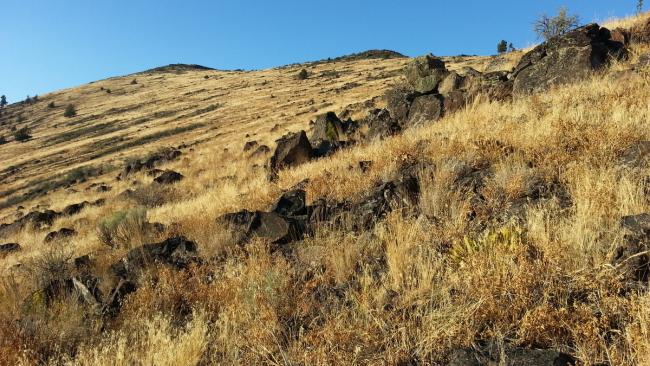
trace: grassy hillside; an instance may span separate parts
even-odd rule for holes
[[[513,101],[497,102],[480,98],[461,111],[387,139],[364,143],[292,169],[281,170],[277,182],[268,182],[264,165],[269,155],[253,157],[241,150],[250,139],[274,148],[274,140],[286,132],[306,129],[317,114],[332,110],[358,120],[385,102],[380,98],[390,86],[400,82],[407,59],[341,60],[250,72],[170,68],[110,79],[42,96],[36,104],[9,106],[2,116],[2,135],[9,136],[11,126],[31,128],[33,139],[23,143],[12,141],[1,146],[3,215],[7,223],[35,208],[60,210],[69,204],[105,198],[106,203],[57,220],[49,230],[24,229],[2,240],[21,244],[22,250],[0,258],[0,363],[103,364],[271,364],[294,365],[357,364],[447,364],[455,351],[483,342],[526,348],[555,349],[572,355],[581,364],[650,365],[650,297],[645,286],[634,285],[612,260],[625,238],[621,217],[650,212],[647,190],[648,161],[633,149],[650,139],[650,69],[629,70],[650,47],[646,44],[630,44],[631,57],[586,80]],[[267,210],[284,191],[303,182],[309,203],[324,198],[335,202],[362,196],[378,183],[396,177],[406,164],[422,163],[419,213],[394,211],[367,232],[354,232],[324,227],[304,240],[291,244],[291,254],[276,251],[262,239],[240,246],[215,218],[240,209]],[[117,314],[103,317],[71,296],[46,303],[41,286],[80,268],[71,269],[74,258],[88,254],[104,294],[114,287],[108,268],[132,248],[163,239],[180,233],[198,244],[201,261],[179,271],[163,265],[151,267]],[[181,158],[160,167],[181,172],[186,178],[169,188],[148,184],[153,178],[140,173],[115,181],[125,159],[146,155],[160,148],[183,145]],[[518,52],[502,58],[462,57],[446,59],[449,68],[510,69],[522,54]],[[109,247],[101,242],[96,226],[122,212],[137,218],[123,228],[121,246]],[[68,240],[42,243],[48,231],[72,227],[79,234]],[[467,176],[480,177],[480,184],[468,190],[459,182]],[[160,233],[145,229],[144,219],[166,225]],[[78,115],[69,119],[62,115],[67,104],[74,104]],[[359,161],[373,161],[367,172],[357,168]],[[120,195],[128,188],[138,193],[128,200]],[[646,19],[642,17],[619,23],[627,27]],[[100,181],[111,188],[106,193],[95,188]],[[302,68],[310,73],[306,80],[296,78]]]

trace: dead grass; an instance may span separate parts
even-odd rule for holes
[[[176,170],[188,177],[173,187],[178,195],[146,210],[148,221],[165,223],[174,232],[196,240],[205,263],[183,271],[154,266],[115,319],[95,318],[69,298],[47,309],[22,306],[39,287],[39,279],[19,274],[16,264],[29,269],[48,256],[41,243],[45,232],[22,231],[7,239],[23,244],[24,250],[2,260],[3,279],[0,299],[0,337],[0,363],[103,364],[271,364],[275,365],[394,364],[417,361],[422,364],[444,364],[452,351],[481,339],[527,347],[555,348],[572,354],[583,364],[650,365],[650,301],[646,290],[630,290],[609,259],[623,239],[620,216],[650,212],[646,179],[648,166],[623,165],[620,154],[633,143],[650,139],[648,73],[634,72],[622,80],[617,72],[636,62],[634,58],[586,81],[504,104],[480,100],[437,123],[410,130],[399,136],[346,149],[333,156],[280,172],[278,183],[266,182],[264,170],[252,167],[253,161],[242,154],[243,131],[250,131],[257,140],[272,147],[270,128],[278,120],[272,115],[264,123],[238,113],[238,128],[218,130],[232,143],[200,145],[164,167]],[[295,255],[286,257],[260,241],[238,247],[214,220],[219,215],[244,208],[266,210],[283,190],[307,178],[308,201],[323,197],[337,201],[360,196],[378,182],[392,177],[404,162],[428,161],[431,168],[421,173],[420,214],[413,217],[394,212],[372,230],[359,234],[325,229],[294,245]],[[103,248],[94,231],[96,222],[132,205],[116,197],[135,180],[145,185],[152,179],[140,173],[127,181],[110,181],[111,192],[71,194],[57,190],[39,203],[57,208],[86,199],[107,198],[107,206],[85,209],[81,215],[57,220],[52,228],[73,227],[80,233],[65,245],[67,257],[91,253],[105,269],[125,252]],[[268,82],[283,104],[318,95],[313,89],[295,90],[288,87],[298,67],[246,74],[209,71],[171,76],[160,73],[138,76],[138,85],[129,85],[125,78],[104,81],[118,96],[132,88],[153,88],[164,80],[178,88],[188,83],[197,86],[214,81],[253,83],[274,75]],[[312,75],[327,71],[333,64],[340,75],[373,67],[364,63],[322,63]],[[233,99],[200,117],[213,118],[245,99]],[[482,183],[472,187],[460,179],[469,172],[481,172]],[[372,160],[372,167],[365,174],[355,168],[360,160]],[[281,128],[297,128],[306,122],[286,121]],[[336,100],[337,105],[361,96],[353,94]],[[92,93],[96,86],[78,89],[74,93]],[[342,76],[334,81],[342,85],[353,80]],[[636,45],[632,54],[642,53],[646,46]],[[398,67],[397,61],[388,61],[381,67]],[[80,113],[94,101],[78,104]],[[137,227],[129,237],[139,237]]]

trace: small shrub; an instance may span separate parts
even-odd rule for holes
[[[303,69],[298,73],[297,78],[300,80],[304,80],[308,78],[309,76],[309,72],[305,69]]]
[[[0,145],[7,143],[7,141],[5,137],[4,136],[0,136]]]
[[[498,43],[497,48],[497,52],[500,54],[507,52],[507,48],[508,46],[507,41],[503,40],[502,40]]]
[[[21,123],[25,122],[26,118],[21,114],[20,113],[17,117],[16,121],[17,123]]]
[[[133,79],[131,82],[131,85],[135,85],[138,84],[137,79]]]
[[[506,249],[511,251],[515,250],[523,244],[525,239],[525,232],[519,227],[506,226],[499,229],[491,229],[487,231],[481,236],[475,239],[467,236],[464,237],[462,243],[455,243],[452,247],[449,254],[452,261],[458,264],[463,265],[474,255],[480,252],[488,251],[492,251],[496,249]]]
[[[64,112],[64,117],[71,118],[76,116],[77,114],[77,112],[75,106],[71,104],[69,104],[66,108]]]
[[[111,89],[107,89],[105,90],[107,94],[111,94],[112,93]]]
[[[144,233],[148,224],[147,219],[147,213],[145,208],[141,207],[116,212],[100,221],[97,226],[97,234],[100,241],[106,245],[113,247],[128,247],[132,242],[134,238]]]
[[[562,35],[578,27],[579,23],[579,17],[573,14],[569,14],[566,6],[559,9],[557,16],[550,17],[544,13],[537,21],[534,22],[534,30],[538,37],[547,40],[554,37]]]
[[[16,141],[23,142],[28,140],[32,138],[31,134],[31,130],[27,127],[24,127],[19,129],[14,132],[14,137]]]
[[[55,102],[53,101],[48,104],[48,108],[52,108],[51,109],[56,107]]]
[[[133,191],[131,198],[136,204],[148,207],[156,207],[161,206],[174,200],[175,192],[173,188],[157,184],[150,185],[139,187]]]

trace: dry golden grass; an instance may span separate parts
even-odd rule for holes
[[[397,76],[373,82],[356,78],[379,66],[398,71],[406,60],[365,61],[316,65],[317,72],[334,69],[342,73],[340,81],[308,80],[306,86],[291,78],[301,67],[245,73],[211,71],[178,75],[137,75],[138,85],[127,84],[133,77],[113,79],[52,95],[89,98],[76,103],[81,113],[98,114],[130,100],[154,100],[148,108],[182,108],[179,94],[202,89],[207,82],[230,95],[222,108],[182,123],[212,120],[208,126],[182,135],[186,142],[207,139],[177,161],[165,165],[186,175],[164,204],[146,210],[149,222],[175,223],[174,230],[196,241],[207,264],[181,272],[158,266],[152,270],[115,319],[96,319],[69,298],[49,309],[23,307],[39,282],[19,269],[33,269],[40,261],[91,253],[104,269],[126,250],[108,248],[100,243],[94,227],[101,219],[135,204],[116,198],[135,179],[147,185],[151,178],[140,174],[127,181],[110,181],[113,191],[100,194],[57,191],[41,199],[56,209],[86,199],[108,197],[106,206],[86,209],[78,215],[57,220],[53,228],[73,227],[80,233],[58,251],[44,249],[43,232],[24,231],[9,238],[26,248],[0,261],[4,275],[0,295],[0,363],[101,364],[271,364],[275,365],[394,364],[416,360],[422,364],[444,364],[450,352],[481,339],[527,347],[557,348],[575,355],[581,364],[650,365],[650,299],[646,290],[631,290],[609,259],[623,238],[619,217],[650,211],[646,183],[648,165],[623,165],[620,153],[636,142],[650,140],[650,69],[620,75],[637,56],[587,80],[509,103],[478,100],[467,108],[430,125],[408,130],[402,135],[340,151],[333,156],[280,172],[278,183],[267,183],[264,170],[250,167],[255,161],[240,153],[246,132],[267,145],[284,130],[302,129],[315,112],[283,118],[280,113],[296,114],[305,100],[321,98],[335,104],[318,111],[335,110],[380,94]],[[357,198],[377,182],[392,177],[404,162],[415,160],[432,162],[432,169],[421,173],[420,215],[413,217],[395,211],[368,233],[323,230],[295,245],[295,256],[286,257],[257,241],[242,247],[232,244],[226,232],[214,222],[218,215],[240,209],[265,209],[286,189],[308,177],[307,200]],[[489,167],[491,172],[480,191],[485,200],[478,207],[470,194],[454,188],[455,177],[469,167]],[[19,164],[25,153],[36,154],[37,141],[0,148],[1,157]],[[551,196],[529,202],[525,198],[540,182],[556,188]],[[101,106],[104,96],[91,96],[102,83],[111,89],[121,103]],[[356,81],[363,85],[351,91],[317,96],[331,86]],[[7,188],[53,172],[30,168]],[[278,98],[262,102],[249,96],[253,88],[265,87]],[[177,135],[128,153],[181,142]],[[361,160],[374,161],[367,174],[348,168]],[[50,127],[34,127],[35,136],[57,135]],[[188,96],[187,105],[207,105],[197,96]],[[633,45],[633,56],[646,51],[648,45]],[[164,121],[153,121],[152,129],[169,127]],[[119,153],[98,161],[117,162]],[[263,76],[270,78],[268,84],[255,86]],[[95,142],[79,139],[77,147]],[[38,153],[53,154],[57,146]],[[472,209],[477,219],[465,219]],[[277,122],[281,131],[268,131]],[[484,59],[477,70],[489,67]]]

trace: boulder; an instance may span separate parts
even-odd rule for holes
[[[616,29],[610,31],[610,37],[611,41],[617,42],[621,44],[622,45],[626,45],[629,43],[631,35],[629,31],[621,28],[616,28]]]
[[[389,112],[391,117],[400,123],[403,123],[407,121],[410,107],[416,97],[420,96],[422,94],[403,88],[392,88],[387,91],[385,95],[386,103],[387,104],[386,108]]]
[[[258,146],[258,142],[254,140],[250,141],[248,141],[244,144],[243,151],[245,152],[249,151]]]
[[[438,93],[442,94],[446,94],[457,91],[464,87],[465,78],[454,71],[451,71],[441,82],[438,87]]]
[[[313,156],[312,147],[306,135],[305,131],[301,131],[297,133],[290,133],[277,140],[277,147],[270,161],[270,169],[275,172],[286,167],[294,167],[309,161]]]
[[[125,179],[128,175],[145,170],[149,170],[154,168],[158,165],[175,160],[182,154],[180,150],[168,148],[151,154],[144,158],[132,160],[126,163],[122,171],[118,177],[118,179]]]
[[[384,109],[375,109],[368,114],[367,123],[369,127],[366,137],[370,140],[380,138],[384,138],[395,134],[402,130],[397,120],[392,117],[388,110]]]
[[[154,182],[167,185],[176,183],[182,180],[184,177],[183,175],[177,172],[169,170],[168,170],[163,173],[154,179]]]
[[[443,111],[445,115],[452,113],[461,109],[465,108],[468,102],[468,97],[467,93],[459,90],[453,91],[443,95]]]
[[[405,126],[411,127],[424,124],[430,122],[436,121],[442,117],[443,107],[442,99],[440,95],[430,94],[417,97],[413,102],[410,108],[408,120]]]
[[[61,229],[57,231],[53,231],[47,234],[44,239],[44,242],[47,243],[60,240],[66,239],[74,236],[77,234],[76,230],[68,228],[61,228]]]
[[[408,64],[405,70],[406,79],[413,89],[421,93],[428,93],[436,91],[439,83],[444,79],[448,72],[447,71],[444,61],[431,55],[424,56],[418,57]]]
[[[61,216],[60,213],[50,210],[43,211],[32,211],[16,220],[10,224],[0,224],[0,237],[6,236],[28,227],[38,230],[49,228],[57,218]]]
[[[130,250],[125,257],[111,266],[113,273],[119,277],[131,281],[135,281],[140,273],[153,263],[167,265],[177,269],[185,269],[192,263],[198,262],[197,251],[197,244],[182,236],[174,236],[159,243],[147,244]]]
[[[238,212],[227,214],[219,218],[219,221],[225,223],[235,236],[236,242],[243,243],[255,237],[263,239],[273,244],[285,244],[298,239],[302,238],[302,232],[298,229],[301,227],[292,220],[273,212],[266,212],[258,211],[252,212],[247,210],[243,210]]]
[[[306,202],[306,194],[304,190],[300,189],[296,189],[287,192],[282,195],[276,203],[272,206],[271,211],[279,215],[287,217],[294,217],[307,215],[308,212]]]
[[[480,94],[487,96],[491,100],[496,100],[503,101],[511,99],[513,92],[513,81],[508,78],[508,73],[504,71],[497,71],[483,74],[479,77],[474,79],[477,87],[469,90],[469,98],[474,98]]]
[[[17,243],[8,243],[0,245],[0,257],[19,251],[23,248]]]
[[[83,202],[66,206],[61,212],[63,216],[70,216],[75,215],[85,208],[87,206],[91,203],[87,201],[83,201]]]
[[[327,141],[334,143],[347,140],[347,137],[344,130],[343,124],[334,112],[328,112],[319,116],[318,116],[313,127],[313,131],[311,141]]]
[[[620,59],[627,55],[624,45],[611,39],[610,31],[594,23],[574,30],[564,35],[553,38],[538,46],[528,53],[524,55],[510,76],[514,79],[513,90],[514,95],[519,96],[529,94],[534,92],[546,90],[553,85],[564,84],[577,81],[590,75],[595,71],[607,66],[611,58]]]

